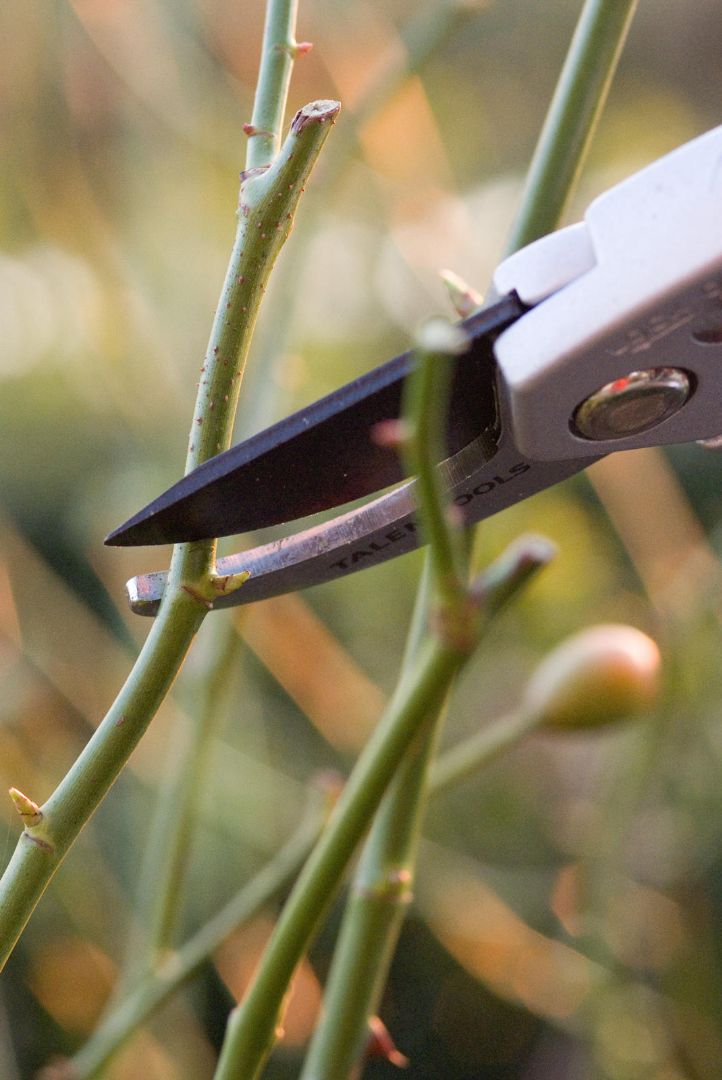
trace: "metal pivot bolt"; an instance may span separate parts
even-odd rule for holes
[[[635,435],[655,427],[679,411],[690,397],[692,386],[688,374],[681,369],[666,367],[632,372],[601,387],[582,402],[573,413],[572,426],[576,433],[590,440],[603,441]]]

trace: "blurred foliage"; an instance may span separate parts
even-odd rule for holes
[[[666,654],[667,690],[661,713],[638,727],[601,735],[536,738],[432,806],[414,914],[403,935],[383,1014],[416,1079],[694,1080],[722,1076],[722,829],[719,564],[722,529],[719,457],[686,448],[614,458],[483,525],[477,556],[485,562],[521,531],[536,529],[559,543],[559,559],[498,624],[457,695],[447,732],[450,743],[511,706],[535,661],[568,632],[593,622],[628,621],[654,634]],[[0,181],[0,769],[2,779],[42,802],[70,764],[116,691],[146,625],[125,610],[123,583],[132,573],[163,566],[166,553],[104,550],[102,536],[178,476],[198,371],[230,244],[263,17],[262,0],[231,4],[210,0],[28,0],[1,8],[0,129],[4,133]],[[458,11],[423,67],[369,97],[385,70],[403,68],[410,27],[445,9],[442,0],[303,0],[299,30],[316,48],[296,69],[291,104],[338,95],[345,110],[308,192],[261,321],[239,435],[318,396],[402,346],[419,319],[446,306],[438,269],[449,266],[483,290],[500,250],[579,6],[569,0],[470,4]],[[295,597],[208,619],[240,634],[246,645],[219,712],[179,921],[181,935],[199,925],[277,848],[297,818],[304,783],[321,768],[346,769],[394,683],[420,560],[416,555]],[[122,961],[152,802],[187,733],[219,627],[206,626],[175,694],[45,897],[7,971],[0,995],[0,1075],[12,1080],[77,1047],[94,1025]],[[714,0],[643,0],[574,211],[601,189],[720,120],[722,11]],[[248,976],[274,915],[236,934],[192,985],[117,1059],[111,1077],[210,1078],[226,1010]],[[268,1076],[293,1076],[319,997],[317,974],[302,971],[285,1039]],[[313,952],[315,971],[327,969],[333,920]],[[9,857],[19,828],[8,799],[3,847]],[[392,1076],[392,1065],[370,1063],[368,1077]],[[220,795],[228,808],[221,823],[211,806]]]

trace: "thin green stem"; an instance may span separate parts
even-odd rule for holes
[[[246,162],[247,170],[268,166],[277,156],[281,143],[281,134],[296,47],[295,37],[298,0],[269,0],[267,5],[259,73],[253,109]]]
[[[214,573],[215,542],[204,541],[175,546],[165,594],[159,613],[139,657],[118,698],[71,769],[43,807],[40,824],[26,827],[0,883],[0,965],[4,964],[34,908],[70,846],[120,772],[174,680],[192,640],[217,593],[218,583]],[[291,228],[293,216],[305,182],[339,108],[338,102],[316,102],[299,111],[276,162],[262,174],[249,177],[242,186],[237,235],[212,330],[191,432],[187,464],[189,469],[226,446],[230,440],[240,378],[251,339],[258,307],[276,257]]]
[[[70,1067],[75,1080],[87,1080],[102,1075],[105,1068],[115,1054],[127,1041],[178,989],[192,977],[201,965],[232,931],[253,918],[284,891],[293,880],[319,834],[326,813],[314,805],[293,835],[265,867],[210,920],[175,952],[166,954],[152,971],[147,972],[124,998],[106,1016],[91,1038],[72,1060]]]
[[[368,1041],[368,1019],[376,1009],[411,896],[413,875],[426,800],[425,793],[428,771],[451,691],[450,683],[438,705],[412,741],[375,816],[355,873],[324,996],[324,1010],[305,1059],[302,1078],[347,1077]],[[408,474],[416,475],[421,513],[429,544],[409,632],[397,692],[401,696],[413,675],[415,661],[426,635],[432,605],[441,601],[448,623],[458,608],[465,608],[465,582],[461,544],[448,519],[436,467],[443,454],[443,434],[448,408],[450,358],[462,349],[464,343],[448,324],[440,321],[423,328],[417,351],[417,365],[404,390],[403,415],[408,430],[403,445]]]
[[[203,642],[208,659],[196,676],[200,691],[191,732],[181,760],[173,763],[173,777],[162,792],[151,830],[136,917],[143,926],[148,946],[146,958],[150,963],[172,945],[179,914],[179,899],[185,877],[193,828],[194,816],[210,743],[240,650],[240,640],[232,622],[222,617],[213,621],[210,641]],[[142,962],[143,949],[138,959]]]
[[[230,664],[232,649],[221,647],[213,650],[210,669],[206,666],[201,705],[178,760],[173,758],[169,772],[161,784],[156,807],[151,819],[136,898],[134,916],[124,964],[105,1012],[111,1013],[130,991],[147,973],[163,950],[169,948],[179,912],[179,902],[192,831],[193,810],[197,801],[197,792],[215,717],[217,700],[222,689],[220,683]],[[222,618],[210,627],[212,632],[229,630]],[[238,639],[231,626],[230,638],[235,647]]]
[[[443,753],[432,767],[429,782],[429,794],[435,796],[442,794],[477,773],[492,761],[540,727],[541,721],[537,715],[519,710],[494,719],[482,729]]]
[[[407,474],[415,476],[423,526],[428,543],[433,582],[443,604],[453,607],[459,606],[465,585],[458,528],[454,528],[444,501],[437,465],[446,456],[443,439],[443,433],[447,416],[452,358],[464,350],[466,342],[462,333],[440,318],[422,327],[416,352],[417,364],[404,389],[404,423],[408,429],[403,445]]]
[[[507,254],[513,252],[556,228],[578,179],[605,103],[638,0],[586,0],[569,50],[533,157],[519,211],[507,241]]]
[[[410,746],[374,819],[354,878],[325,993],[324,1012],[309,1048],[302,1075],[303,1080],[347,1080],[368,1039],[368,1020],[378,1009],[394,950],[411,897],[419,836],[429,796],[445,789],[435,778],[438,766],[429,775],[436,743],[452,683]],[[476,634],[480,638],[486,625],[554,554],[551,544],[534,537],[516,543],[473,585],[473,594],[484,615]],[[490,758],[523,737],[533,726],[505,718],[489,728],[483,745],[472,745],[452,758],[445,783],[452,783],[455,769],[460,777],[483,766],[485,751]],[[428,591],[422,582],[416,612],[426,609]],[[406,685],[406,672],[402,672],[400,690]],[[462,774],[459,764],[462,760],[466,771]],[[413,666],[413,650],[408,663]]]
[[[396,769],[416,734],[438,707],[446,689],[467,656],[435,639],[425,641],[404,694],[395,696],[360,757],[328,825],[306,865],[280,917],[249,992],[230,1018],[215,1080],[251,1080],[258,1075],[273,1046],[287,988],[295,970],[336,891],[351,858]]]
[[[377,1011],[398,937],[412,896],[414,871],[426,799],[428,772],[446,709],[448,693],[408,749],[375,817],[352,883],[341,928],[324,994],[324,1011],[309,1046],[301,1076],[303,1080],[346,1080],[361,1057],[369,1037],[368,1021]]]
[[[127,974],[144,969],[143,952],[152,958],[156,951],[169,946],[177,910],[177,898],[190,836],[190,817],[215,710],[215,702],[237,646],[237,634],[226,626],[226,646],[212,651],[215,657],[189,747],[173,781],[162,795],[148,849],[144,879],[152,882],[150,888],[140,888],[140,913],[146,910],[149,917],[142,919],[146,946],[133,959]],[[186,468],[187,473],[218,450],[230,440],[247,347],[238,339],[253,325],[255,310],[249,312],[251,292],[259,299],[264,286],[250,273],[247,289],[243,266],[250,233],[241,210],[237,236],[202,369],[193,428],[190,435]],[[270,0],[267,11],[253,114],[259,127],[271,127],[274,137],[249,137],[245,168],[250,172],[258,163],[256,154],[262,149],[266,166],[277,156],[293,63],[292,45],[296,29],[297,0]]]
[[[237,232],[201,375],[193,429],[189,441],[186,469],[190,470],[226,448],[230,442],[240,384],[257,313],[275,260],[292,228],[295,211],[305,183],[340,108],[336,101],[319,101],[306,106],[297,113],[278,157],[266,171],[246,177],[241,186]]]

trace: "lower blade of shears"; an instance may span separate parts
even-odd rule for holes
[[[109,536],[106,542],[123,546],[190,541],[243,533],[310,516],[374,494],[405,479],[397,452],[374,441],[374,427],[380,422],[400,417],[403,383],[416,360],[409,351],[389,361],[311,405],[210,460],[188,474]],[[493,425],[496,417],[493,343],[500,332],[529,310],[512,293],[460,323],[469,340],[468,350],[453,362],[446,454],[453,456]]]
[[[245,604],[331,581],[410,551],[424,542],[414,496],[415,481],[409,483],[357,509],[299,533],[219,560],[216,571],[221,577],[247,571],[252,575],[241,588],[220,597],[212,604],[215,609]],[[593,459],[560,462],[532,461],[520,453],[511,436],[504,402],[501,434],[495,455],[487,462],[481,462],[482,447],[473,443],[439,466],[450,504],[456,505],[465,525],[480,521],[559,482],[591,465]],[[128,583],[130,605],[138,614],[156,614],[165,588],[166,574],[159,572],[138,576]]]

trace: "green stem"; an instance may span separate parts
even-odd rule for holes
[[[475,734],[443,753],[433,765],[429,780],[429,794],[435,796],[442,794],[479,771],[496,758],[518,743],[540,727],[542,722],[539,716],[519,710],[497,718]]]
[[[438,707],[446,689],[468,656],[436,639],[425,641],[403,694],[396,695],[362,753],[328,825],[306,865],[280,917],[250,991],[230,1018],[215,1080],[251,1080],[258,1075],[273,1046],[283,1004],[291,978],[336,891],[351,858],[396,769],[416,734]]]
[[[443,698],[408,750],[375,817],[355,875],[325,993],[323,1015],[310,1044],[302,1075],[305,1080],[343,1080],[351,1074],[368,1038],[368,1019],[376,1013],[400,930],[411,896],[419,837],[428,796],[440,793],[457,777],[462,778],[523,737],[535,725],[530,719],[521,724],[507,717],[484,730],[485,739],[476,738],[444,756],[437,767],[430,770],[436,741],[443,721],[444,702]],[[551,545],[533,536],[512,546],[497,563],[493,564],[472,590],[485,615],[478,636],[488,622],[554,554]],[[425,610],[427,589],[422,581],[416,611]],[[400,687],[404,687],[406,675],[402,672]]]
[[[203,541],[174,547],[166,592],[159,615],[121,693],[72,768],[43,807],[41,823],[25,829],[0,884],[0,965],[5,963],[34,908],[76,836],[109,789],[156,712],[179,669],[192,640],[215,597],[218,584],[214,576],[215,542]],[[262,174],[252,176],[242,184],[239,223],[231,260],[214,322],[200,386],[189,445],[187,469],[229,445],[240,378],[251,339],[258,307],[276,257],[291,228],[293,215],[306,180],[340,106],[335,102],[316,102],[299,111],[276,162]]]
[[[428,772],[446,709],[443,701],[410,746],[374,819],[370,834],[365,843],[349,896],[325,991],[323,1015],[311,1041],[302,1072],[302,1080],[343,1080],[350,1075],[369,1038],[368,1019],[376,1013],[398,938],[412,895],[414,870],[426,801]]]
[[[194,814],[212,734],[217,724],[220,704],[229,685],[240,647],[240,640],[232,622],[222,617],[212,621],[212,640],[204,642],[210,660],[197,675],[201,689],[196,718],[181,760],[173,763],[173,777],[161,794],[151,831],[136,916],[147,937],[148,950],[142,950],[132,966],[136,968],[138,963],[148,966],[167,949],[171,949],[179,912],[179,901],[185,876],[193,827]]]
[[[422,805],[419,788],[426,783],[428,769],[445,709],[443,703],[411,744],[376,813],[353,880],[325,991],[323,1012],[310,1043],[300,1080],[330,1075],[330,1067],[339,1069],[338,1075],[346,1076],[361,1054],[368,1035],[368,1021],[383,990],[385,977],[411,896],[410,875],[415,864],[422,817],[413,811]],[[396,692],[401,694],[405,679],[412,677],[416,658],[426,634],[433,586],[432,561],[427,552],[418,589]]]
[[[297,113],[278,157],[267,170],[247,176],[241,184],[237,232],[201,375],[193,429],[190,436],[186,469],[190,470],[229,446],[232,434],[232,425],[244,366],[255,321],[273,264],[292,228],[294,214],[305,183],[340,107],[336,101],[319,101],[306,106]]]
[[[412,623],[411,637],[397,689],[386,716],[358,762],[338,810],[339,814],[309,861],[289,901],[263,959],[258,977],[244,1002],[231,1017],[217,1073],[218,1080],[256,1075],[272,1047],[286,986],[353,853],[400,760],[414,762],[403,766],[407,781],[423,784],[427,770],[418,769],[408,743],[413,743],[422,759],[429,760],[442,702],[467,651],[441,635],[427,644],[420,629],[427,616],[426,588]],[[428,562],[436,573],[434,584],[446,607],[466,606],[455,539],[445,515],[437,474],[450,374],[449,355],[460,351],[464,344],[450,325],[441,323],[428,331],[418,353],[418,365],[405,392],[404,417],[410,433],[404,447],[410,470],[418,474],[423,516],[436,558]],[[368,871],[374,888],[382,893],[381,906],[395,911],[407,894],[402,866],[411,858],[408,850],[415,842],[403,827],[399,835],[401,851],[380,886],[378,868],[373,864]],[[436,677],[428,692],[419,697],[419,683],[425,679],[422,662],[426,650],[438,659],[446,653],[457,659],[446,679]],[[357,992],[367,995],[374,984],[371,969],[354,981]],[[391,758],[390,747],[396,741],[395,760]],[[409,703],[419,702],[409,715]],[[391,827],[399,820],[394,814]]]
[[[404,447],[407,474],[416,477],[419,504],[422,510],[422,520],[428,543],[433,583],[443,603],[452,609],[460,605],[465,583],[458,530],[452,527],[444,500],[437,465],[444,456],[443,432],[448,409],[451,358],[463,352],[466,346],[463,333],[439,318],[422,327],[416,352],[417,366],[404,389],[403,411],[408,432]]]
[[[426,801],[425,792],[429,768],[451,691],[451,683],[439,704],[411,743],[375,816],[353,881],[324,996],[324,1010],[305,1059],[302,1078],[346,1077],[361,1054],[368,1037],[368,1022],[383,991],[386,976],[412,893],[413,874]],[[403,416],[409,430],[404,448],[408,474],[417,476],[420,505],[429,545],[409,632],[397,693],[402,694],[413,673],[415,661],[424,640],[431,607],[437,596],[446,610],[447,619],[466,605],[461,544],[448,519],[436,467],[441,457],[443,431],[447,413],[450,357],[464,346],[451,327],[440,321],[423,328],[417,353],[418,363],[404,390]]]
[[[551,103],[532,161],[520,209],[507,241],[507,255],[513,252],[556,228],[578,179],[606,99],[638,0],[586,0]]]
[[[306,817],[294,834],[266,866],[209,921],[175,952],[167,954],[154,969],[146,974],[103,1020],[91,1038],[71,1061],[73,1080],[89,1080],[102,1074],[109,1061],[143,1023],[149,1019],[180,987],[192,977],[201,965],[234,929],[249,921],[286,889],[293,880],[319,834],[326,813],[314,808]]]
[[[212,650],[214,659],[204,685],[203,696],[188,748],[173,780],[162,793],[148,845],[138,907],[145,943],[139,942],[131,954],[125,982],[141,971],[157,952],[170,945],[191,830],[190,819],[217,703],[239,640],[231,625],[223,622],[216,628],[225,630],[224,644]],[[226,442],[230,437],[247,348],[237,338],[253,324],[253,314],[249,320],[242,270],[243,245],[248,233],[241,220],[203,367],[185,471],[189,471],[213,453],[223,431]],[[261,165],[256,154],[263,152],[263,165],[277,157],[293,62],[290,46],[294,41],[298,0],[270,0],[267,10],[253,114],[258,127],[269,127],[276,133],[273,138],[251,137],[247,148],[246,171]],[[236,320],[227,316],[235,311]],[[253,274],[248,287],[255,283]],[[231,366],[229,356],[236,358]]]
[[[269,0],[267,5],[260,66],[251,124],[256,134],[250,134],[246,162],[247,170],[269,165],[277,156],[281,143],[281,134],[295,52],[295,36],[298,0]]]

